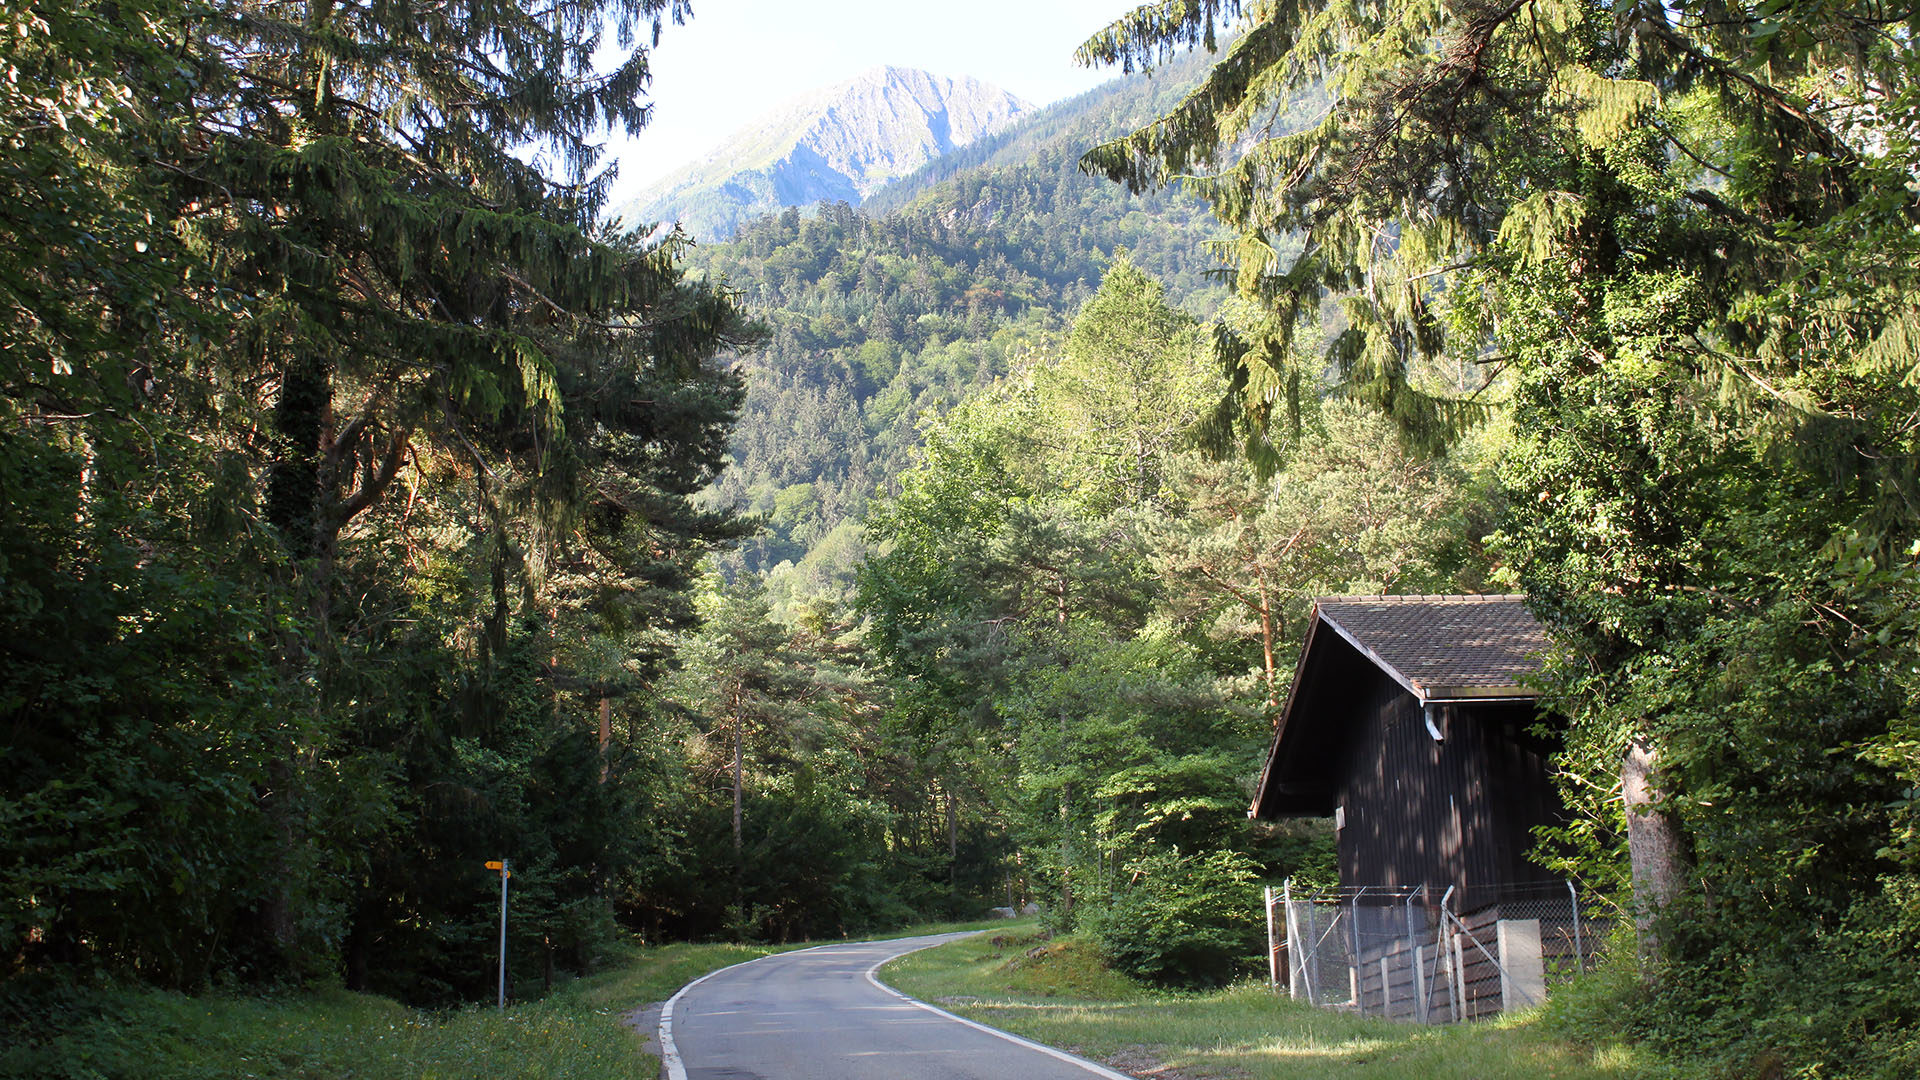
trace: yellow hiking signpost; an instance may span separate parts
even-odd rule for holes
[[[506,981],[506,951],[508,880],[512,877],[508,859],[486,861],[485,865],[486,869],[499,871],[501,888],[501,912],[499,950],[498,998],[498,1007],[504,1010]]]

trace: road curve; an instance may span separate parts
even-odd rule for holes
[[[1133,1080],[1127,1076],[1088,1061],[955,1016],[882,986],[872,973],[893,957],[967,935],[946,934],[888,941],[841,944],[773,955],[717,971],[682,988],[663,1008],[659,1032],[666,1080],[1094,1080]]]

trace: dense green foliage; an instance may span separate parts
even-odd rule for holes
[[[1253,975],[1266,942],[1266,927],[1261,916],[1260,867],[1234,852],[1217,850],[1195,855],[1155,854],[1135,864],[1135,881],[1117,890],[1111,904],[1090,919],[1089,933],[1098,941],[1103,958],[1117,971],[1150,984],[1189,988],[1221,985],[1236,977]]]
[[[746,224],[730,243],[701,245],[689,263],[732,288],[773,330],[766,348],[744,359],[751,387],[734,440],[734,467],[723,475],[718,493],[723,504],[743,506],[764,519],[768,529],[725,563],[729,572],[782,570],[770,580],[776,610],[809,596],[846,594],[863,547],[857,521],[874,496],[888,492],[918,446],[920,424],[1018,365],[1021,354],[1058,336],[1120,250],[1161,280],[1178,300],[1205,309],[1221,291],[1208,275],[1217,263],[1203,246],[1213,229],[1199,203],[1171,192],[1133,195],[1079,171],[1080,150],[1165,106],[1192,71],[1152,79],[1125,79],[1025,117],[1011,128],[884,188],[860,208],[837,205],[795,210]]]
[[[1525,589],[1556,643],[1546,681],[1572,728],[1560,768],[1576,818],[1567,868],[1613,890],[1642,923],[1646,978],[1626,992],[1633,1029],[1693,1068],[1731,1075],[1910,1075],[1920,1066],[1912,927],[1915,746],[1916,474],[1914,204],[1916,59],[1908,14],[1848,3],[1593,5],[1559,2],[1342,4],[1197,2],[1143,7],[1087,42],[1084,58],[1140,67],[1197,43],[1222,49],[1216,65],[1177,109],[1088,155],[1089,166],[1143,188],[1179,174],[1238,235],[1238,292],[1270,314],[1258,333],[1222,337],[1230,384],[1213,442],[1234,432],[1268,468],[1285,460],[1273,419],[1305,358],[1298,335],[1330,294],[1341,295],[1341,324],[1323,353],[1339,392],[1393,415],[1412,439],[1432,447],[1493,411],[1507,433],[1493,468],[1502,508],[1492,547],[1503,577]],[[1332,102],[1300,133],[1270,134],[1260,118],[1323,87]],[[1623,809],[1623,756],[1654,763],[1655,801]],[[1648,841],[1629,862],[1625,833]]]
[[[604,77],[588,66],[603,31],[626,42],[684,10],[660,1],[441,11],[160,1],[154,3],[5,7],[4,254],[0,254],[0,490],[0,711],[0,978],[97,966],[169,985],[324,974],[425,1002],[472,996],[488,986],[493,857],[513,858],[517,896],[510,948],[524,977],[592,962],[650,824],[647,756],[593,732],[592,705],[619,702],[624,730],[647,713],[634,691],[659,676],[669,633],[693,622],[690,586],[697,561],[744,530],[689,500],[718,471],[740,384],[714,358],[754,335],[729,297],[681,278],[673,240],[652,249],[599,230],[590,134],[601,124],[643,121],[644,50]],[[530,143],[560,163],[551,175],[514,155]]]
[[[1115,921],[1114,954],[1135,971],[1178,983],[1221,981],[1242,966],[1248,910],[1187,920],[1189,900],[1210,904],[1186,885],[1199,866],[1279,876],[1322,863],[1326,833],[1250,825],[1243,813],[1271,727],[1273,672],[1288,668],[1309,595],[1395,583],[1440,586],[1474,573],[1443,526],[1468,500],[1449,469],[1407,458],[1387,423],[1343,408],[1314,413],[1304,425],[1295,470],[1263,481],[1245,465],[1211,465],[1194,454],[1187,436],[1219,389],[1200,362],[1209,338],[1199,321],[1168,306],[1162,288],[1128,262],[1119,263],[1080,312],[1059,353],[1039,354],[929,427],[920,461],[902,477],[899,496],[868,514],[874,554],[862,569],[860,602],[898,713],[928,740],[965,756],[985,806],[1016,840],[1029,888],[1049,899],[1053,926],[1072,926],[1083,908]],[[1152,943],[1119,939],[1151,928]]]

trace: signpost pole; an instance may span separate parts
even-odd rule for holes
[[[503,859],[486,863],[486,868],[499,870],[501,891],[498,990],[498,1007],[504,1010],[506,983],[506,946],[507,924],[508,881],[511,876],[509,860]]]
[[[510,873],[507,867],[507,860],[503,859],[501,875],[501,911],[498,988],[498,1007],[504,1010],[506,982],[506,949],[508,884]]]

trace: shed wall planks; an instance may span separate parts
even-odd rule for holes
[[[1564,811],[1547,777],[1548,743],[1529,732],[1535,718],[1532,703],[1436,705],[1434,721],[1445,739],[1433,740],[1419,701],[1343,641],[1331,647],[1342,652],[1326,681],[1326,706],[1344,701],[1340,723],[1347,736],[1334,764],[1344,825],[1339,834],[1341,880],[1353,884],[1433,887],[1435,903],[1448,884],[1459,887],[1455,907],[1469,910],[1492,900],[1497,886],[1554,879],[1527,857],[1536,846],[1532,829],[1559,821]]]

